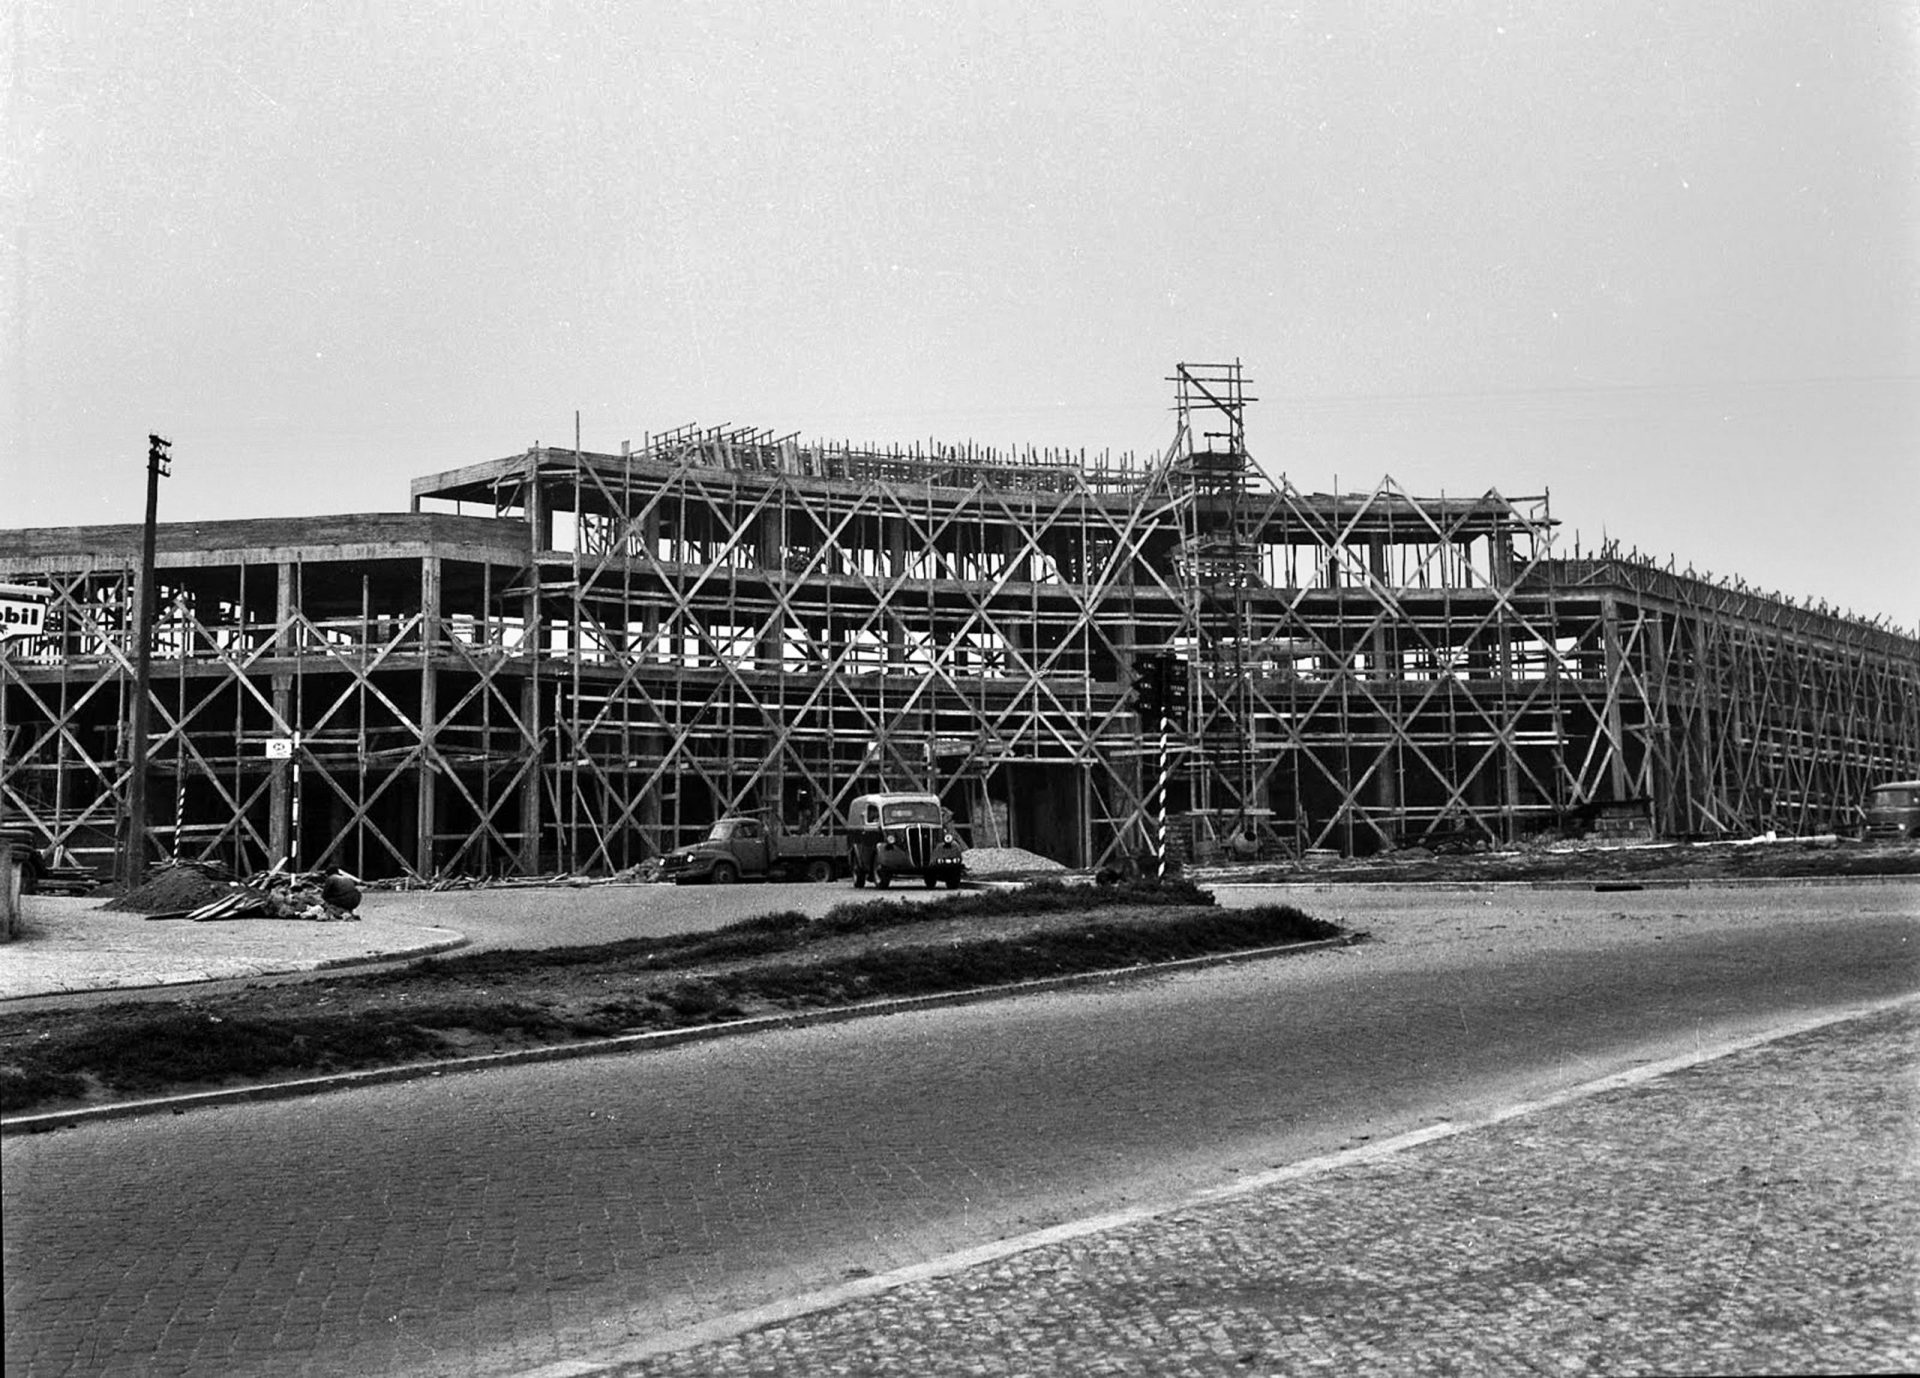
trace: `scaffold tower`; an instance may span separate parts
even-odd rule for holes
[[[1167,466],[1180,531],[1174,559],[1181,612],[1175,648],[1186,655],[1190,706],[1187,727],[1188,812],[1195,834],[1238,839],[1241,846],[1255,844],[1268,829],[1271,812],[1256,795],[1259,744],[1249,657],[1251,633],[1249,593],[1261,580],[1260,510],[1248,500],[1255,490],[1271,493],[1271,485],[1246,449],[1245,408],[1250,401],[1240,360],[1229,363],[1177,365],[1174,376],[1176,428]]]

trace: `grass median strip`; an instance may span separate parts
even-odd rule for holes
[[[712,932],[589,947],[491,951],[423,960],[394,971],[247,989],[204,999],[111,1004],[0,1017],[0,1110],[11,1112],[358,1069],[711,1023],[753,1015],[929,994],[1339,937],[1345,930],[1284,905],[1225,911],[1206,892],[1185,883],[1095,887],[1044,882],[1017,891],[976,893],[927,902],[875,901],[838,906],[820,919],[778,912]]]

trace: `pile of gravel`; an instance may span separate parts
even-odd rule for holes
[[[964,861],[969,875],[1020,875],[1065,872],[1068,868],[1059,862],[1016,847],[981,847],[968,849],[964,854]]]
[[[171,913],[191,910],[228,894],[233,886],[190,866],[173,866],[156,873],[144,884],[103,906],[103,910],[146,914]]]

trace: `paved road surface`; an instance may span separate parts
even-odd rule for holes
[[[1307,908],[1365,911],[1378,942],[1358,948],[1131,985],[712,1043],[643,1056],[519,1068],[312,1099],[89,1127],[5,1144],[6,1352],[8,1372],[489,1373],[549,1362],[863,1271],[883,1271],[958,1248],[1531,1096],[1789,1014],[1920,990],[1914,886],[1747,890],[1338,898]]]
[[[1717,1047],[1581,1086],[1556,1103],[1518,1103],[1498,1119],[1455,1122],[1020,1238],[720,1318],[691,1333],[653,1334],[603,1352],[596,1362],[555,1364],[527,1378],[706,1378],[713,1376],[1080,1374],[1238,1378],[1248,1374],[1427,1378],[1448,1374],[1912,1373],[1920,1370],[1920,1000],[1910,999],[1743,1047]]]

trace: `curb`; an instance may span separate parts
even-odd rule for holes
[[[1343,890],[1372,890],[1395,889],[1476,892],[1504,890],[1557,890],[1610,892],[1635,890],[1700,889],[1814,888],[1895,885],[1920,883],[1920,874],[1842,877],[1780,877],[1668,878],[1600,877],[1580,879],[1448,880],[1334,880],[1316,879],[1240,881],[1208,877],[1195,882],[1207,890],[1232,889],[1306,890],[1321,893],[1336,893]]]
[[[1089,985],[1139,979],[1352,946],[1364,940],[1363,932],[1341,937],[1121,968],[1113,968],[931,995],[903,997],[825,1009],[761,1016],[715,1024],[397,1066],[59,1111],[0,1118],[0,1137],[73,1128],[93,1123],[285,1099],[512,1066],[669,1048],[689,1043],[970,1004]]]
[[[1829,888],[1864,885],[1895,885],[1920,881],[1920,875],[1903,875],[1842,877],[1828,876],[1791,877],[1741,877],[1660,879],[1656,877],[1599,879],[1584,881],[1537,881],[1528,883],[1533,889],[1591,889],[1597,891],[1688,889]]]
[[[265,973],[273,975],[296,974],[302,971],[332,970],[374,964],[389,961],[406,961],[464,948],[472,943],[468,935],[457,935],[451,938],[420,947],[385,953],[328,959],[311,966],[298,967],[285,972]]]

